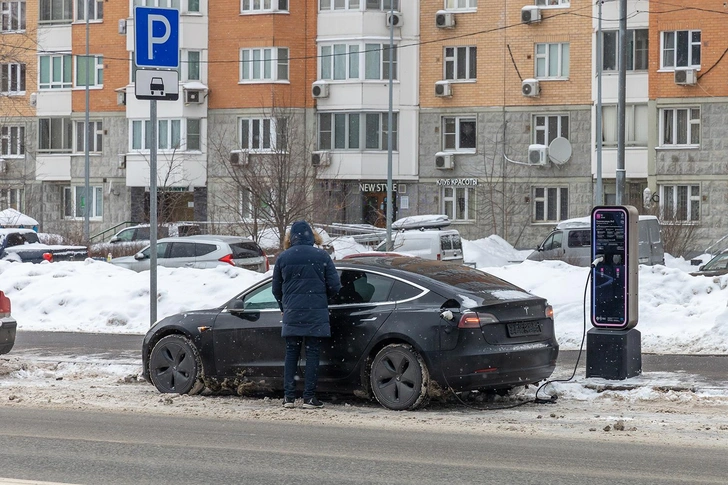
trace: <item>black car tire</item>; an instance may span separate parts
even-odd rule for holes
[[[409,344],[390,344],[379,351],[372,362],[370,374],[370,383],[372,392],[379,403],[386,408],[393,410],[412,410],[424,404],[427,399],[427,391],[429,384],[429,372],[421,356]]]
[[[152,383],[161,393],[196,394],[202,391],[204,387],[201,377],[203,375],[201,362],[198,351],[189,339],[181,335],[168,335],[157,342],[152,349],[149,360],[149,374]]]

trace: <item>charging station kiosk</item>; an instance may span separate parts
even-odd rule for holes
[[[586,377],[601,377],[607,379],[624,379],[641,374],[641,333],[634,328],[638,321],[638,276],[639,272],[638,253],[638,210],[632,206],[597,206],[591,212],[591,256],[593,262],[591,266],[591,322],[594,327],[587,332]]]

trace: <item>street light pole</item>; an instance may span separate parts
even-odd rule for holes
[[[390,0],[390,23],[389,27],[390,33],[388,66],[389,64],[389,80],[388,89],[389,89],[387,137],[388,143],[387,184],[386,230],[386,245],[387,251],[393,251],[392,242],[393,194],[393,163],[392,159],[393,155],[393,149],[392,145],[393,141],[393,62],[394,51],[393,49],[394,15],[394,0]]]
[[[84,165],[84,239],[87,244],[90,243],[90,203],[93,199],[90,193],[90,150],[89,146],[91,141],[90,130],[90,123],[89,119],[90,115],[90,90],[89,86],[90,82],[90,71],[91,67],[89,47],[89,19],[90,15],[88,1],[85,4],[85,64],[86,68],[85,83],[85,123],[84,128],[85,132]]]

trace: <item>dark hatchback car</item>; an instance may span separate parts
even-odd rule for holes
[[[363,257],[336,262],[342,281],[342,291],[330,301],[331,340],[321,348],[319,390],[323,392],[351,392],[361,397],[375,397],[384,407],[396,410],[413,409],[426,403],[430,394],[447,390],[459,391],[477,390],[502,392],[548,378],[554,369],[558,353],[558,345],[554,332],[553,312],[547,301],[494,276],[459,264],[427,260],[416,257]],[[241,394],[254,391],[281,392],[285,349],[281,333],[281,313],[271,290],[271,278],[266,278],[218,308],[188,312],[167,317],[156,323],[145,336],[142,353],[144,377],[160,391],[170,393],[198,393],[206,387],[212,391],[231,390]]]

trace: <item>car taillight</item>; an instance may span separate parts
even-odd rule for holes
[[[463,329],[468,329],[479,328],[483,325],[497,323],[498,319],[494,315],[486,313],[480,313],[470,312],[462,315],[457,327]]]
[[[11,304],[10,299],[6,297],[2,291],[0,291],[0,316],[9,315],[11,312]]]
[[[550,305],[546,305],[545,312],[546,317],[549,318],[553,320],[554,316],[554,314],[553,307]]]
[[[437,260],[440,261],[441,259],[441,255],[439,252],[437,255]]]
[[[233,266],[237,266],[236,265],[233,259],[233,255],[231,254],[229,254],[218,259],[221,262],[227,263]]]
[[[265,270],[266,272],[270,270],[270,266],[268,258],[265,252],[261,249],[262,256],[265,258]]]
[[[53,254],[51,253],[44,253],[43,256],[44,261],[53,262]]]

